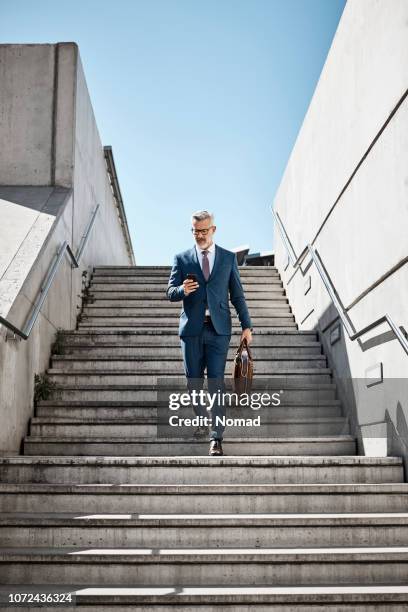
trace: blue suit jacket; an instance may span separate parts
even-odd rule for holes
[[[235,253],[215,245],[215,255],[213,267],[209,278],[206,282],[194,247],[175,256],[166,294],[170,301],[183,301],[183,308],[180,315],[179,330],[179,336],[196,336],[200,334],[204,325],[205,307],[206,298],[215,331],[220,335],[231,335],[231,318],[228,293],[238,315],[242,329],[251,328],[251,321],[248,311],[241,282]],[[186,297],[182,285],[188,273],[195,273],[200,287]]]

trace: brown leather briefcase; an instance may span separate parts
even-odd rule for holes
[[[249,393],[251,389],[253,376],[253,360],[246,338],[240,344],[238,348],[234,359],[232,371],[233,383],[233,388],[235,392],[240,394],[245,393]]]

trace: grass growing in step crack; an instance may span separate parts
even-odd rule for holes
[[[58,387],[56,383],[50,379],[47,373],[41,374],[34,374],[34,402],[36,405],[39,400],[46,400],[50,398],[57,389]]]
[[[51,347],[51,353],[57,355],[63,355],[64,353],[64,337],[62,328],[58,328],[55,335],[55,338],[54,342]]]

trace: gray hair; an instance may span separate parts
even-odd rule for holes
[[[192,214],[191,220],[194,221],[201,221],[206,219],[210,219],[211,225],[214,225],[214,215],[208,211],[206,210],[201,210]]]

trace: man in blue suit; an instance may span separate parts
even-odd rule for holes
[[[207,367],[208,391],[214,393],[224,390],[224,372],[231,335],[231,317],[229,303],[229,298],[234,306],[242,328],[241,340],[246,339],[249,344],[252,340],[252,328],[241,282],[235,253],[227,250],[215,244],[213,238],[216,228],[213,215],[207,211],[198,211],[192,215],[192,232],[196,243],[194,247],[175,256],[166,294],[170,301],[184,301],[180,316],[179,331],[185,371],[190,391],[203,383],[204,371]],[[215,423],[217,416],[225,416],[225,405],[215,402],[212,411],[212,425],[210,433],[210,455],[222,455],[223,425]],[[199,405],[193,407],[197,416],[207,417],[206,406]],[[195,433],[195,437],[202,437],[208,434],[208,427],[199,427]],[[187,275],[194,275],[195,279],[188,279]]]

